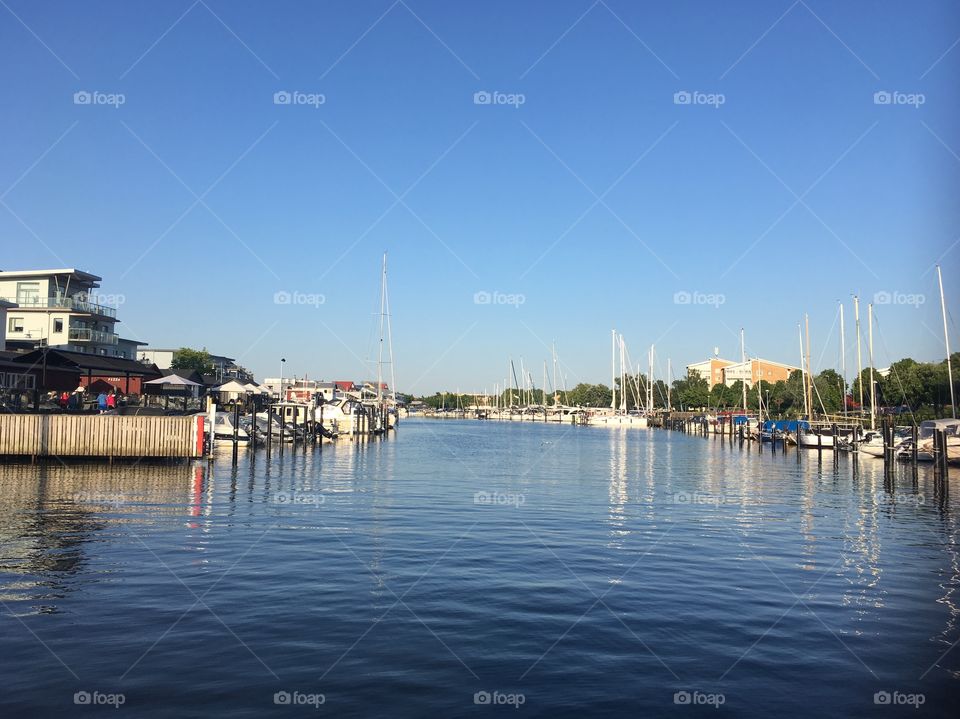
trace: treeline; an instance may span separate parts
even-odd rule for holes
[[[884,377],[874,368],[873,376],[877,407],[888,411],[911,412],[921,416],[946,416],[950,414],[950,393],[947,362],[925,363],[906,358],[892,364]],[[721,410],[741,408],[743,386],[739,380],[730,386],[721,384],[710,388],[706,380],[697,375],[673,381],[669,394],[666,382],[657,379],[653,384],[653,407],[662,410],[670,404],[674,410]],[[843,412],[845,399],[848,411],[857,411],[862,408],[867,411],[870,406],[870,369],[866,368],[847,385],[837,370],[826,369],[813,378],[813,409],[815,413],[838,414]],[[764,410],[775,416],[796,417],[804,413],[804,384],[802,373],[797,369],[785,380],[773,383],[762,381],[747,390],[747,409],[756,411],[761,391]],[[586,407],[610,407],[612,396],[610,387],[603,384],[580,383],[568,391],[556,393],[561,404]],[[429,407],[464,408],[473,405],[494,403],[496,398],[470,394],[438,393],[418,399]],[[643,406],[647,395],[647,377],[642,375],[626,377],[627,409],[637,409]],[[543,390],[505,390],[500,397],[500,405],[543,404]],[[960,372],[960,352],[951,355],[952,366]],[[617,406],[622,402],[621,380],[616,378]],[[547,392],[547,404],[554,404],[554,394]],[[958,378],[955,374],[954,387],[958,394]]]

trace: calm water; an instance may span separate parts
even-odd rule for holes
[[[960,641],[957,530],[960,484],[955,476],[946,496],[927,468],[885,479],[881,463],[824,457],[748,453],[718,441],[666,432],[409,419],[389,441],[328,446],[321,452],[242,461],[231,469],[228,452],[213,466],[0,465],[0,679],[0,716],[110,715],[123,696],[117,716],[482,716],[509,713],[543,716],[801,716],[953,716],[960,688]],[[888,692],[893,702],[924,702],[920,707],[875,704],[876,692]],[[86,692],[100,706],[75,705],[76,692]],[[476,692],[500,705],[475,704]]]

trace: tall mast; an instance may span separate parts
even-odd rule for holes
[[[672,407],[671,396],[671,360],[668,356],[667,363],[667,411],[671,411]]]
[[[839,303],[840,319],[840,338],[841,358],[842,380],[842,399],[841,397],[844,418],[847,414],[846,391],[846,371],[845,348],[844,313],[843,304],[842,302]]]
[[[874,374],[873,337],[872,303],[868,303],[868,334],[869,352],[870,374],[870,389],[871,411],[870,420],[871,430],[875,429],[875,420],[876,408],[875,397]]]
[[[611,409],[615,411],[616,409],[616,358],[616,340],[617,334],[615,329],[611,329],[611,334],[611,388],[612,392]]]
[[[807,372],[806,383],[807,385],[806,389],[808,396],[807,402],[811,413],[811,419],[814,410],[813,397],[813,393],[812,389],[813,385],[810,346],[809,315],[805,313],[806,339],[806,358]]]
[[[624,359],[624,355],[626,352],[626,347],[623,341],[623,335],[620,335],[620,407],[626,415],[627,409],[627,368]]]
[[[654,400],[653,385],[653,371],[655,347],[652,343],[650,349],[648,371],[647,394],[647,411],[652,413]]]
[[[806,391],[806,373],[804,367],[803,337],[801,324],[798,322],[798,333],[800,345],[800,358],[801,380],[803,385],[804,417],[810,418],[807,394]]]
[[[944,336],[947,359],[948,379],[950,392],[952,418],[956,419],[956,404],[954,394],[954,389],[952,375],[952,366],[947,325],[947,321],[941,269],[938,263],[937,270],[942,312],[944,329]]]
[[[860,411],[862,414],[864,401],[862,382],[861,334],[860,329],[859,300],[857,295],[853,295],[854,305],[856,331],[857,359],[857,380],[859,392],[859,399]]]
[[[385,311],[386,289],[386,251],[383,256],[382,265],[381,284],[379,336],[377,372],[377,390],[376,397],[378,403],[382,400],[382,371],[383,357],[384,335]]]
[[[553,370],[553,383],[554,401],[554,405],[559,404],[559,395],[557,379],[557,357],[555,347],[555,343],[552,343],[551,348],[552,352]]]
[[[741,346],[741,362],[744,366],[746,363],[744,330],[742,327],[740,332]],[[746,379],[741,380],[742,386],[742,404],[745,414],[747,410],[747,398]],[[752,365],[751,367],[751,379],[752,377]]]

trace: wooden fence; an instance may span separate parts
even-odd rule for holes
[[[38,457],[92,457],[115,458],[129,457],[172,458],[191,458],[203,456],[203,416],[154,416],[5,414],[0,416],[0,456],[11,455]]]

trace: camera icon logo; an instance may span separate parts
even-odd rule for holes
[[[486,691],[479,691],[474,694],[474,705],[487,705],[491,704],[491,694]]]
[[[492,96],[490,92],[484,91],[479,91],[474,93],[473,98],[474,104],[479,105],[488,105],[492,103]]]
[[[491,303],[492,297],[490,292],[484,291],[479,291],[474,294],[474,304],[481,305],[487,305]]]
[[[880,291],[875,293],[874,298],[874,303],[880,305],[887,305],[891,303],[892,296],[890,292],[886,291]]]
[[[874,703],[878,705],[889,705],[891,702],[891,694],[886,691],[879,691],[874,694]]]
[[[275,693],[273,699],[275,705],[287,705],[291,704],[291,694],[286,691],[280,691]]]
[[[879,105],[888,105],[892,103],[892,94],[887,91],[878,91],[874,93],[874,104]]]
[[[91,694],[86,691],[79,691],[74,694],[73,700],[75,705],[87,705],[91,704]]]
[[[679,291],[674,293],[673,298],[674,304],[681,305],[689,305],[691,302],[692,296],[690,292],[684,291]]]
[[[692,96],[690,92],[686,91],[679,91],[674,93],[673,100],[675,105],[687,105],[691,104],[692,100]]]
[[[79,105],[87,105],[91,104],[92,100],[92,94],[87,91],[78,91],[73,94],[73,100],[74,104]]]
[[[674,694],[673,700],[675,704],[680,705],[687,705],[691,703],[691,696],[690,692],[686,691],[679,691]]]
[[[276,91],[273,96],[273,103],[276,105],[287,105],[291,104],[292,96],[290,92],[286,91]]]
[[[291,304],[292,296],[290,292],[281,290],[274,293],[273,300],[274,304],[281,305],[287,305]]]

